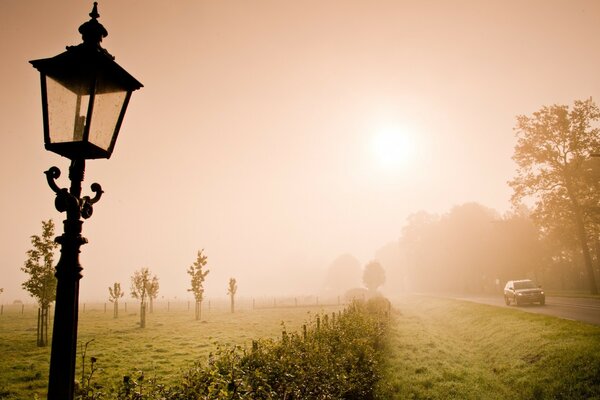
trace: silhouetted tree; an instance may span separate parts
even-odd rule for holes
[[[376,292],[377,288],[385,283],[385,272],[381,264],[377,261],[370,261],[366,266],[363,275],[363,282],[367,288],[370,292]]]
[[[159,290],[159,282],[157,276],[154,276],[151,280],[148,286],[149,309],[150,313],[153,313],[153,300],[157,298]]]
[[[35,235],[31,236],[31,241],[33,248],[27,251],[27,259],[21,270],[29,275],[29,279],[22,283],[22,287],[30,293],[37,301],[40,307],[38,314],[37,337],[37,345],[40,347],[46,346],[48,342],[47,336],[48,332],[48,311],[51,303],[55,301],[56,297],[56,282],[54,265],[54,250],[59,246],[54,240],[54,224],[52,220],[42,221],[42,236]]]
[[[113,316],[114,318],[118,318],[118,307],[119,299],[123,297],[124,293],[121,289],[120,283],[116,282],[115,281],[112,288],[110,287],[108,288],[109,292],[109,301],[113,303]]]
[[[195,300],[195,320],[201,320],[201,306],[203,299],[204,290],[203,285],[206,276],[209,272],[209,270],[203,270],[207,263],[207,256],[203,254],[204,249],[198,251],[197,260],[189,267],[187,271],[191,278],[191,288],[187,290],[193,293]]]
[[[235,278],[230,278],[228,287],[228,291],[227,293],[230,297],[231,313],[234,313],[234,298],[237,291],[237,283]]]
[[[136,299],[140,300],[140,327],[144,328],[146,324],[146,318],[147,300],[149,296],[149,289],[151,288],[152,282],[156,279],[156,275],[152,278],[151,278],[149,269],[145,267],[138,270],[140,271],[135,271],[132,277],[131,288],[131,296]]]
[[[578,240],[588,277],[589,287],[592,294],[598,294],[590,249],[591,221],[587,215],[589,209],[598,205],[598,191],[591,185],[586,173],[586,163],[591,155],[600,151],[600,129],[592,124],[600,120],[600,111],[591,98],[584,101],[575,101],[571,109],[565,105],[545,106],[531,116],[521,115],[517,117],[516,133],[517,141],[513,158],[517,164],[517,176],[509,182],[513,190],[512,202],[517,205],[525,198],[535,199],[535,205],[532,217],[546,232],[556,230],[571,230]]]
[[[325,285],[327,289],[332,291],[336,294],[341,294],[354,287],[360,286],[361,276],[361,264],[353,255],[345,253],[337,257],[329,266],[325,281]]]

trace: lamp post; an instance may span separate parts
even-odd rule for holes
[[[66,51],[52,58],[34,60],[30,63],[40,72],[45,148],[71,160],[69,171],[70,189],[59,187],[54,180],[60,177],[60,170],[55,166],[45,172],[49,186],[56,193],[55,206],[59,212],[66,212],[63,234],[55,239],[61,246],[61,255],[56,267],[57,289],[51,353],[48,392],[48,399],[59,400],[73,400],[77,337],[79,286],[82,268],[79,262],[80,246],[88,242],[81,236],[83,220],[92,216],[93,206],[100,198],[103,192],[99,184],[95,183],[90,186],[95,197],[81,196],[81,188],[84,175],[86,159],[110,158],[132,92],[144,86],[115,62],[113,56],[100,46],[101,40],[109,34],[98,21],[97,3],[94,3],[90,20],[78,27],[84,41],[76,46],[67,46]]]

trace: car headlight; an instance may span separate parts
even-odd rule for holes
[[[522,296],[524,294],[522,293],[517,293],[518,296]]]
[[[542,295],[544,295],[544,292],[542,291],[539,293]]]

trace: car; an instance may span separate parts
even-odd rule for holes
[[[506,305],[510,305],[513,301],[517,306],[519,305],[529,303],[538,303],[541,305],[545,305],[545,294],[541,287],[533,282],[532,280],[526,279],[522,280],[511,280],[506,283],[504,290],[504,297]]]

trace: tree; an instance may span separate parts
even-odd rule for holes
[[[151,278],[149,269],[145,267],[137,271],[135,271],[132,277],[131,288],[131,294],[133,298],[140,300],[140,327],[144,328],[146,324],[146,317],[147,299],[149,299],[151,287],[154,281],[159,279],[155,276]]]
[[[30,293],[37,301],[40,308],[38,312],[37,339],[37,345],[40,347],[46,346],[48,342],[48,313],[50,305],[56,298],[56,282],[54,265],[54,252],[58,245],[54,240],[54,232],[55,226],[52,220],[42,221],[42,236],[35,235],[31,236],[31,241],[33,248],[27,251],[27,259],[21,270],[29,275],[29,279],[22,283],[22,287]]]
[[[120,283],[116,282],[115,282],[112,288],[110,287],[108,288],[109,292],[109,301],[113,303],[114,305],[113,316],[114,318],[118,318],[118,305],[119,299],[123,297],[124,293],[121,289]]]
[[[326,288],[335,294],[343,293],[351,288],[359,286],[361,277],[361,264],[353,255],[345,253],[339,256],[329,265],[325,282]]]
[[[201,320],[201,304],[203,300],[204,289],[203,284],[207,274],[209,273],[209,270],[204,271],[203,269],[207,263],[207,256],[203,254],[204,250],[204,249],[198,251],[197,260],[189,267],[187,271],[191,278],[191,288],[187,290],[193,293],[195,300],[195,320]]]
[[[158,279],[155,275],[151,280],[149,284],[147,289],[149,300],[149,309],[150,313],[153,313],[153,300],[157,298],[159,290],[159,283]]]
[[[237,291],[237,283],[235,278],[230,278],[228,288],[228,292],[226,293],[230,296],[231,308],[231,313],[234,313],[234,297]]]
[[[369,291],[373,293],[376,292],[377,288],[385,283],[385,272],[381,264],[377,261],[370,261],[366,266],[364,270],[363,277],[363,282]]]
[[[513,157],[517,165],[517,176],[509,183],[513,190],[512,202],[517,206],[524,198],[532,198],[535,202],[532,216],[545,234],[560,230],[571,233],[578,241],[588,278],[589,288],[592,294],[598,294],[590,249],[593,229],[589,211],[597,207],[599,200],[598,190],[591,184],[586,171],[586,165],[591,155],[600,151],[600,128],[591,125],[600,120],[600,110],[591,98],[584,101],[575,101],[571,109],[565,105],[545,106],[531,116],[518,115],[515,129],[517,140]]]

